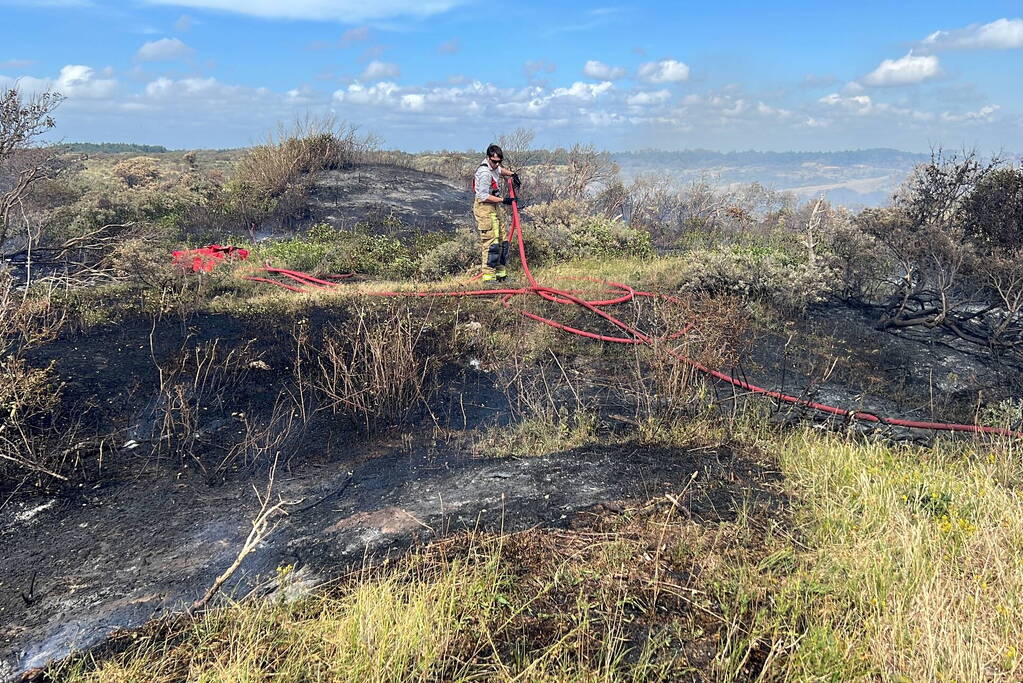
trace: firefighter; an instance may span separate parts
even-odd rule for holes
[[[497,144],[491,144],[486,151],[486,158],[476,170],[473,182],[474,195],[473,206],[473,213],[477,223],[481,250],[482,280],[486,282],[506,280],[507,274],[506,268],[508,247],[504,205],[511,205],[514,199],[508,197],[501,199],[499,182],[502,177],[516,176],[513,172],[501,166],[503,159],[503,151]]]

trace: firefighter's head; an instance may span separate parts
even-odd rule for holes
[[[486,152],[487,158],[491,165],[491,166],[495,167],[499,165],[503,159],[503,151],[499,145],[492,144],[488,146]]]

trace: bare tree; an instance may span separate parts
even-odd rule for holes
[[[536,150],[532,147],[535,136],[535,131],[523,127],[519,127],[510,133],[499,135],[496,142],[502,149],[512,166],[517,169],[527,166],[534,165],[540,161],[542,154],[540,150]]]
[[[12,210],[20,204],[33,184],[57,171],[56,156],[51,149],[37,146],[37,138],[56,124],[51,114],[64,99],[59,93],[49,92],[25,97],[16,87],[9,87],[0,94],[0,249],[10,235]]]

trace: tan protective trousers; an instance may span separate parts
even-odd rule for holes
[[[506,265],[508,248],[506,240],[505,213],[503,204],[474,201],[473,213],[477,223],[481,253],[481,265],[484,276],[493,276],[504,277],[506,273]]]

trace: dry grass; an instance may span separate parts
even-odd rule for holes
[[[443,348],[426,348],[425,337],[432,324],[430,311],[398,302],[385,302],[384,307],[356,303],[347,322],[327,328],[318,347],[310,350],[315,358],[317,371],[311,381],[313,387],[324,399],[324,407],[332,411],[349,415],[368,431],[385,427],[393,427],[405,421],[420,404],[424,404],[433,389],[429,380],[444,358]]]
[[[406,557],[392,567],[366,568],[316,597],[228,605],[193,621],[179,619],[152,625],[149,631],[119,643],[119,652],[99,662],[86,658],[65,665],[53,678],[70,681],[283,680],[321,681],[332,680],[410,681],[431,680],[561,681],[674,680],[691,678],[699,672],[715,672],[723,662],[715,660],[713,644],[726,625],[716,609],[715,597],[700,586],[747,552],[743,547],[752,540],[738,526],[728,523],[705,527],[686,520],[679,507],[688,494],[684,488],[675,496],[591,521],[576,530],[537,530],[501,537],[454,537]],[[280,571],[286,585],[289,569]]]
[[[793,676],[821,675],[822,653],[837,657],[830,674],[842,678],[864,671],[888,679],[923,680],[1017,680],[1022,672],[1020,645],[1023,641],[1023,624],[1018,617],[1023,606],[1023,567],[1018,556],[1023,539],[1023,502],[1017,493],[1023,471],[1018,444],[946,445],[933,450],[892,448],[881,443],[856,444],[832,435],[804,432],[776,442],[782,467],[801,501],[800,515],[807,552],[799,554],[800,570],[786,581],[786,590],[813,591],[817,598],[805,607],[806,639],[796,648],[788,668]]]

